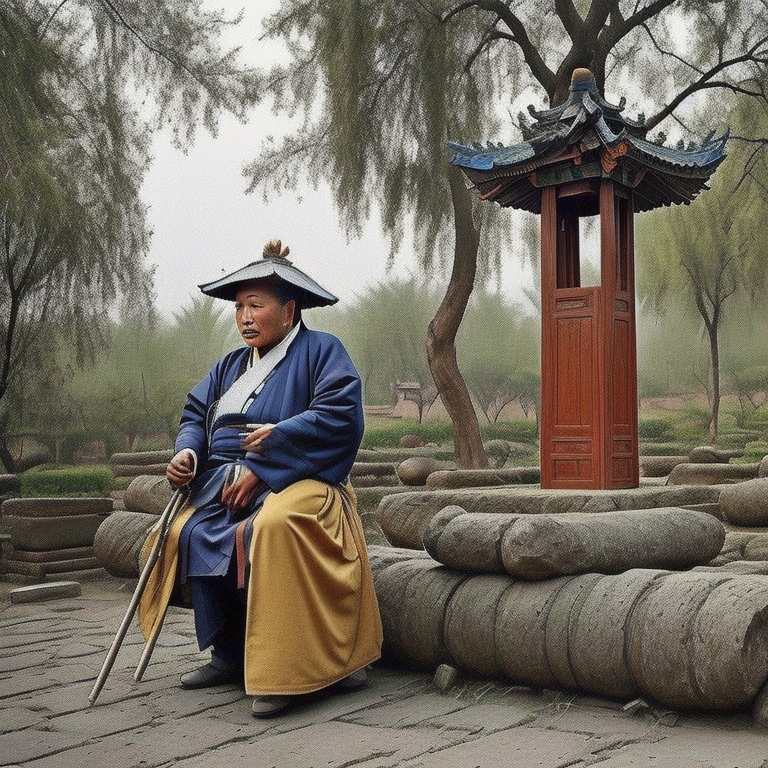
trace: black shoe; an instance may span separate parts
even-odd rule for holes
[[[367,673],[364,667],[332,685],[331,688],[334,693],[348,693],[357,691],[365,688],[368,684]]]
[[[238,684],[242,681],[242,677],[234,670],[228,670],[220,669],[209,663],[196,670],[183,674],[180,679],[181,687],[188,689],[198,689],[233,684]]]

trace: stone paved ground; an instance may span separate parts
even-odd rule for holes
[[[0,765],[33,768],[205,768],[209,766],[233,768],[388,768],[393,765],[408,768],[582,768],[599,763],[602,768],[768,768],[768,731],[756,725],[748,713],[720,715],[664,713],[643,706],[630,713],[620,703],[565,692],[539,691],[487,681],[461,681],[445,693],[435,686],[430,675],[375,667],[367,690],[344,696],[311,696],[291,714],[271,721],[252,718],[249,697],[233,686],[204,691],[183,691],[177,684],[178,675],[206,658],[194,646],[191,613],[171,612],[143,682],[131,680],[142,646],[138,630],[131,630],[96,705],[88,706],[88,695],[129,602],[132,584],[107,577],[82,581],[82,595],[30,603],[12,603],[8,592],[18,585],[0,582]]]

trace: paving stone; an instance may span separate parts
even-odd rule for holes
[[[539,713],[536,708],[522,703],[511,702],[503,704],[479,704],[467,707],[448,714],[435,717],[430,720],[430,724],[443,728],[462,729],[470,733],[481,733],[488,734],[525,724],[536,719]]]
[[[3,654],[0,658],[0,675],[36,668],[45,663],[50,659],[50,653],[46,651],[27,651],[21,653]]]
[[[34,726],[47,725],[47,721],[46,716],[39,711],[34,710],[28,707],[3,707],[2,712],[2,719],[0,719],[0,735],[25,729],[32,729]]]
[[[468,705],[450,697],[439,696],[434,694],[422,694],[403,700],[398,700],[372,707],[360,713],[351,719],[354,723],[376,725],[386,727],[409,727],[440,716],[463,709]]]
[[[48,759],[50,755],[68,753],[72,748],[84,740],[76,734],[59,733],[36,729],[25,729],[2,735],[0,739],[0,753],[3,764],[14,763],[37,763],[40,758]],[[77,765],[71,762],[70,766]]]
[[[51,678],[47,672],[39,671],[32,674],[27,673],[23,674],[16,674],[0,679],[0,700],[33,692],[42,691],[52,686]]]
[[[238,742],[248,737],[251,733],[247,727],[210,718],[196,718],[188,720],[183,719],[112,735],[54,754],[50,754],[42,760],[29,760],[24,768],[102,768],[106,765],[121,766],[141,766],[145,768],[152,768],[170,763],[178,764],[178,760],[202,754],[211,766],[211,751],[228,742]],[[218,763],[218,751],[216,765],[225,765],[225,762]],[[251,750],[251,760],[255,756]]]
[[[48,724],[51,730],[71,734],[79,734],[85,739],[101,738],[117,733],[129,731],[150,725],[153,719],[153,715],[147,711],[127,703],[119,703],[108,707],[91,707],[83,711],[78,711],[53,717],[48,720]]]
[[[576,765],[583,756],[596,754],[610,743],[602,738],[522,726],[484,736],[423,755],[416,760],[399,763],[402,768],[444,768],[450,766],[471,766],[475,768],[498,768],[502,765],[518,768],[535,768]]]
[[[226,746],[215,753],[216,764],[233,768],[251,768],[255,765],[265,768],[333,768],[340,765],[355,766],[397,766],[407,764],[410,759],[426,753],[433,748],[450,743],[445,734],[431,729],[397,729],[329,722],[278,734],[267,734],[255,740]],[[174,768],[211,768],[211,755],[201,755],[196,758],[175,763]],[[465,763],[468,767],[476,763]],[[340,759],[342,750],[344,757]]]
[[[768,757],[768,732],[764,733],[719,730],[683,729],[666,729],[665,737],[652,743],[630,743],[613,750],[609,757],[599,764],[601,768],[626,768],[631,765],[640,768],[651,765],[668,768],[763,768]]]
[[[633,714],[621,712],[621,703],[585,696],[463,678],[448,694],[435,689],[431,675],[375,665],[367,689],[347,696],[315,695],[284,717],[262,721],[251,717],[250,697],[234,686],[198,691],[181,690],[177,676],[208,658],[196,648],[191,612],[171,611],[143,682],[132,681],[144,640],[133,626],[96,704],[89,707],[88,696],[133,592],[131,583],[106,578],[84,583],[81,597],[40,603],[10,603],[10,584],[0,582],[0,764],[5,768],[100,768],[104,766],[154,768],[240,768],[492,768],[533,766],[583,768],[596,764],[610,768],[763,768],[768,755],[768,730],[755,723],[748,713],[671,713],[662,717],[650,708]]]

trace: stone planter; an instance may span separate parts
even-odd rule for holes
[[[8,499],[2,505],[3,522],[10,534],[10,544],[4,546],[0,569],[5,574],[15,574],[37,580],[42,580],[49,574],[95,569],[101,567],[93,552],[94,537],[99,526],[112,511],[114,502],[108,498],[38,498],[34,499]]]

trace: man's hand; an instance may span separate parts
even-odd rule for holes
[[[194,477],[195,456],[190,449],[183,449],[176,454],[171,460],[167,466],[166,471],[166,476],[171,486],[175,488],[179,488],[188,484]]]
[[[259,454],[262,450],[262,443],[271,433],[275,425],[273,424],[264,424],[251,432],[245,437],[241,443],[241,447],[247,451]]]
[[[237,479],[222,492],[222,501],[231,511],[235,512],[246,507],[250,504],[254,497],[259,481],[258,477],[246,467],[242,466],[240,470],[241,474]]]

